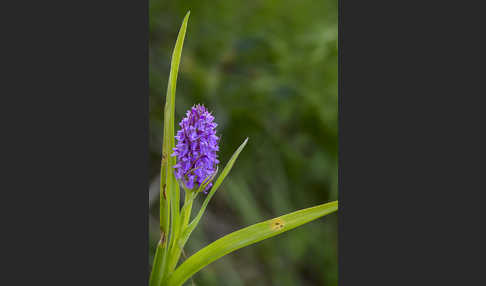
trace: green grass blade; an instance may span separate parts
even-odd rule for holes
[[[174,176],[173,167],[176,163],[176,158],[171,155],[175,146],[174,128],[175,122],[175,102],[176,88],[178,73],[182,50],[186,32],[190,11],[186,15],[181,26],[173,53],[171,63],[171,67],[168,84],[166,103],[166,109],[164,115],[164,138],[167,138],[168,147],[166,154],[168,163],[167,170],[167,187],[171,195],[172,219],[176,221],[171,224],[171,228],[177,225],[179,214],[179,199],[180,191],[179,186]]]
[[[167,94],[167,98],[170,99],[170,123],[168,127],[169,131],[169,139],[170,147],[169,152],[172,153],[175,146],[174,128],[175,122],[174,118],[175,116],[175,102],[176,86],[178,73],[182,50],[186,32],[190,11],[186,15],[181,26],[172,57],[171,68],[169,79]],[[176,163],[176,158],[169,155],[168,174],[168,181],[171,181],[170,187],[171,195],[171,221],[169,253],[171,253],[172,249],[176,247],[180,231],[180,190],[179,185],[175,178],[173,168]],[[170,261],[170,257],[167,261],[169,262],[165,269],[169,272],[172,271]]]
[[[172,55],[171,64],[164,110],[164,128],[163,137],[162,158],[160,198],[160,218],[161,230],[166,233],[168,232],[170,212],[170,203],[172,199],[178,199],[171,196],[173,193],[177,193],[177,197],[179,194],[179,190],[178,185],[175,180],[174,175],[172,171],[175,164],[175,158],[170,156],[175,145],[174,130],[175,118],[175,102],[176,86],[181,55],[187,27],[187,23],[190,14],[190,10],[186,15],[181,26]],[[172,188],[175,183],[176,189]]]
[[[193,231],[198,224],[210,200],[232,168],[236,160],[243,149],[247,143],[248,139],[247,137],[245,140],[234,153],[230,159],[220,175],[214,184],[209,193],[206,197],[197,215],[189,225],[184,229],[182,234],[175,243],[174,247],[176,248],[173,255],[170,265],[175,267],[180,257],[183,248],[190,236]],[[213,178],[209,178],[205,183],[209,183],[209,181]]]
[[[154,266],[150,275],[149,281],[149,285],[152,286],[156,286],[161,285],[163,277],[163,267],[161,267],[164,263],[162,260],[164,259],[163,254],[164,256],[164,252],[161,240],[157,245],[157,247],[153,263]]]
[[[199,222],[210,200],[231,170],[234,164],[240,153],[248,142],[248,137],[238,148],[234,153],[217,179],[203,203],[197,215],[194,219],[189,225],[184,237],[186,241]],[[184,240],[183,244],[186,242]]]
[[[176,162],[175,157],[170,156],[175,145],[174,131],[175,119],[175,102],[176,86],[180,60],[190,12],[188,12],[185,17],[181,26],[172,55],[170,73],[168,83],[164,112],[164,122],[161,170],[160,197],[160,217],[161,241],[157,248],[151,276],[150,285],[157,286],[161,284],[165,276],[167,257],[171,239],[175,232],[174,225],[178,224],[179,214],[179,197],[180,189],[173,172],[173,167]]]
[[[219,239],[205,247],[190,257],[176,269],[176,271],[169,277],[168,286],[180,286],[202,268],[225,255],[244,247],[285,232],[338,210],[338,201],[334,201],[328,203],[301,210],[285,215],[259,223],[253,225],[234,232]]]

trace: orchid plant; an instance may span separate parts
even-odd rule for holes
[[[157,247],[153,263],[153,267],[150,277],[150,286],[180,286],[200,270],[211,263],[227,254],[244,247],[277,235],[334,212],[338,210],[338,202],[334,201],[297,211],[249,226],[229,234],[215,241],[197,252],[178,265],[184,247],[190,236],[200,221],[210,201],[230,171],[239,155],[247,144],[248,138],[239,146],[217,177],[219,161],[216,156],[219,149],[219,138],[216,134],[217,125],[214,121],[214,116],[202,105],[194,105],[186,114],[179,124],[180,128],[174,137],[175,98],[177,77],[183,44],[190,12],[188,12],[184,19],[178,35],[172,57],[164,114],[164,122],[160,190],[160,223],[161,237]],[[203,196],[204,200],[195,217],[191,219],[193,204],[198,195]],[[184,190],[184,202],[181,208],[180,187]]]

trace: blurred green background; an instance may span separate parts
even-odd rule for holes
[[[150,266],[159,236],[158,217],[158,197],[164,104],[172,50],[185,12],[191,11],[182,57],[177,88],[176,107],[176,122],[194,103],[202,103],[212,111],[218,124],[218,134],[222,137],[219,155],[223,167],[233,152],[246,137],[250,139],[231,172],[212,200],[199,226],[192,236],[185,250],[188,256],[218,238],[240,228],[293,211],[337,199],[337,93],[338,89],[337,0],[299,1],[254,0],[240,1],[196,1],[150,0],[149,20],[150,24],[149,60],[150,92]],[[279,285],[337,285],[337,214],[333,214],[276,237],[242,249],[219,260],[196,274],[186,285]]]

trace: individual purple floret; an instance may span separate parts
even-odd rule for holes
[[[216,129],[217,124],[213,122],[214,118],[203,105],[198,104],[187,111],[186,116],[179,124],[181,128],[175,137],[178,142],[173,150],[172,156],[177,156],[177,163],[174,167],[175,169],[175,176],[179,182],[182,182],[186,188],[191,189],[198,188],[204,181],[204,183],[216,172],[218,161],[216,152],[220,150],[218,146],[219,139],[216,135]],[[211,181],[203,191],[206,192],[213,186]]]

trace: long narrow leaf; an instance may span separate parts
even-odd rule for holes
[[[194,274],[207,265],[227,254],[244,247],[285,232],[338,210],[338,201],[334,201],[328,203],[301,210],[253,225],[234,232],[223,237],[210,244],[190,257],[176,269],[176,271],[169,277],[168,286],[180,286]]]
[[[176,158],[171,155],[175,146],[174,128],[175,122],[175,102],[176,88],[178,73],[182,50],[186,32],[190,11],[188,11],[181,26],[172,56],[171,67],[168,84],[164,125],[167,121],[167,133],[164,133],[164,137],[168,138],[169,148],[167,154],[168,158],[167,185],[171,194],[171,212],[172,216],[171,231],[171,235],[174,235],[175,228],[180,224],[178,223],[179,217],[179,199],[180,191],[179,186],[174,176],[173,167],[176,163]]]
[[[164,125],[162,159],[160,198],[161,199],[160,216],[161,230],[167,233],[169,224],[170,210],[170,201],[178,198],[172,198],[173,193],[177,193],[176,197],[180,192],[173,173],[173,167],[175,164],[175,158],[171,156],[172,151],[175,145],[174,130],[175,104],[176,86],[181,55],[187,27],[190,11],[186,15],[181,26],[172,55],[170,71],[164,111]],[[174,190],[174,185],[176,185],[176,189]]]
[[[169,267],[170,258],[168,257],[177,239],[179,231],[178,229],[179,225],[180,207],[179,197],[180,193],[179,185],[176,180],[173,170],[173,167],[176,163],[176,158],[171,155],[175,146],[174,130],[175,120],[175,101],[178,73],[180,62],[190,11],[188,10],[181,26],[176,42],[171,61],[171,70],[169,75],[164,123],[166,127],[166,132],[164,132],[169,147],[167,151],[168,162],[167,177],[167,190],[170,195],[170,225],[169,248],[165,253],[164,260],[167,264],[163,264],[164,270],[164,277],[166,277]]]
[[[153,262],[153,266],[149,280],[149,285],[152,286],[157,286],[161,284],[163,277],[163,272],[164,270],[162,266],[165,264],[163,260],[164,258],[164,248],[163,244],[167,245],[166,244],[166,242],[162,242],[162,238],[157,245],[155,256]]]
[[[240,153],[248,142],[248,137],[238,148],[234,153],[217,179],[203,203],[197,215],[194,219],[190,224],[183,237],[184,243],[183,241],[183,245],[187,239],[195,228],[199,222],[210,200],[231,170],[234,164]]]
[[[160,197],[160,217],[161,239],[157,247],[150,279],[150,286],[157,286],[161,285],[165,275],[166,267],[168,256],[169,238],[174,235],[173,222],[171,225],[170,220],[178,220],[179,210],[179,187],[173,173],[173,168],[176,159],[170,156],[175,145],[174,133],[175,101],[176,85],[182,49],[186,32],[188,19],[191,12],[188,12],[185,17],[181,26],[172,55],[171,66],[164,110],[164,121],[163,140],[161,170]]]
[[[211,189],[209,194],[206,197],[197,215],[184,231],[174,246],[176,250],[172,258],[173,260],[171,264],[174,268],[179,259],[183,248],[190,236],[193,231],[198,224],[209,202],[225,178],[229,173],[237,158],[245,146],[249,138],[246,138],[245,140],[234,153]],[[204,185],[213,179],[211,177],[208,181],[203,184]],[[212,175],[214,176],[217,171]],[[205,188],[205,186],[202,187]]]

